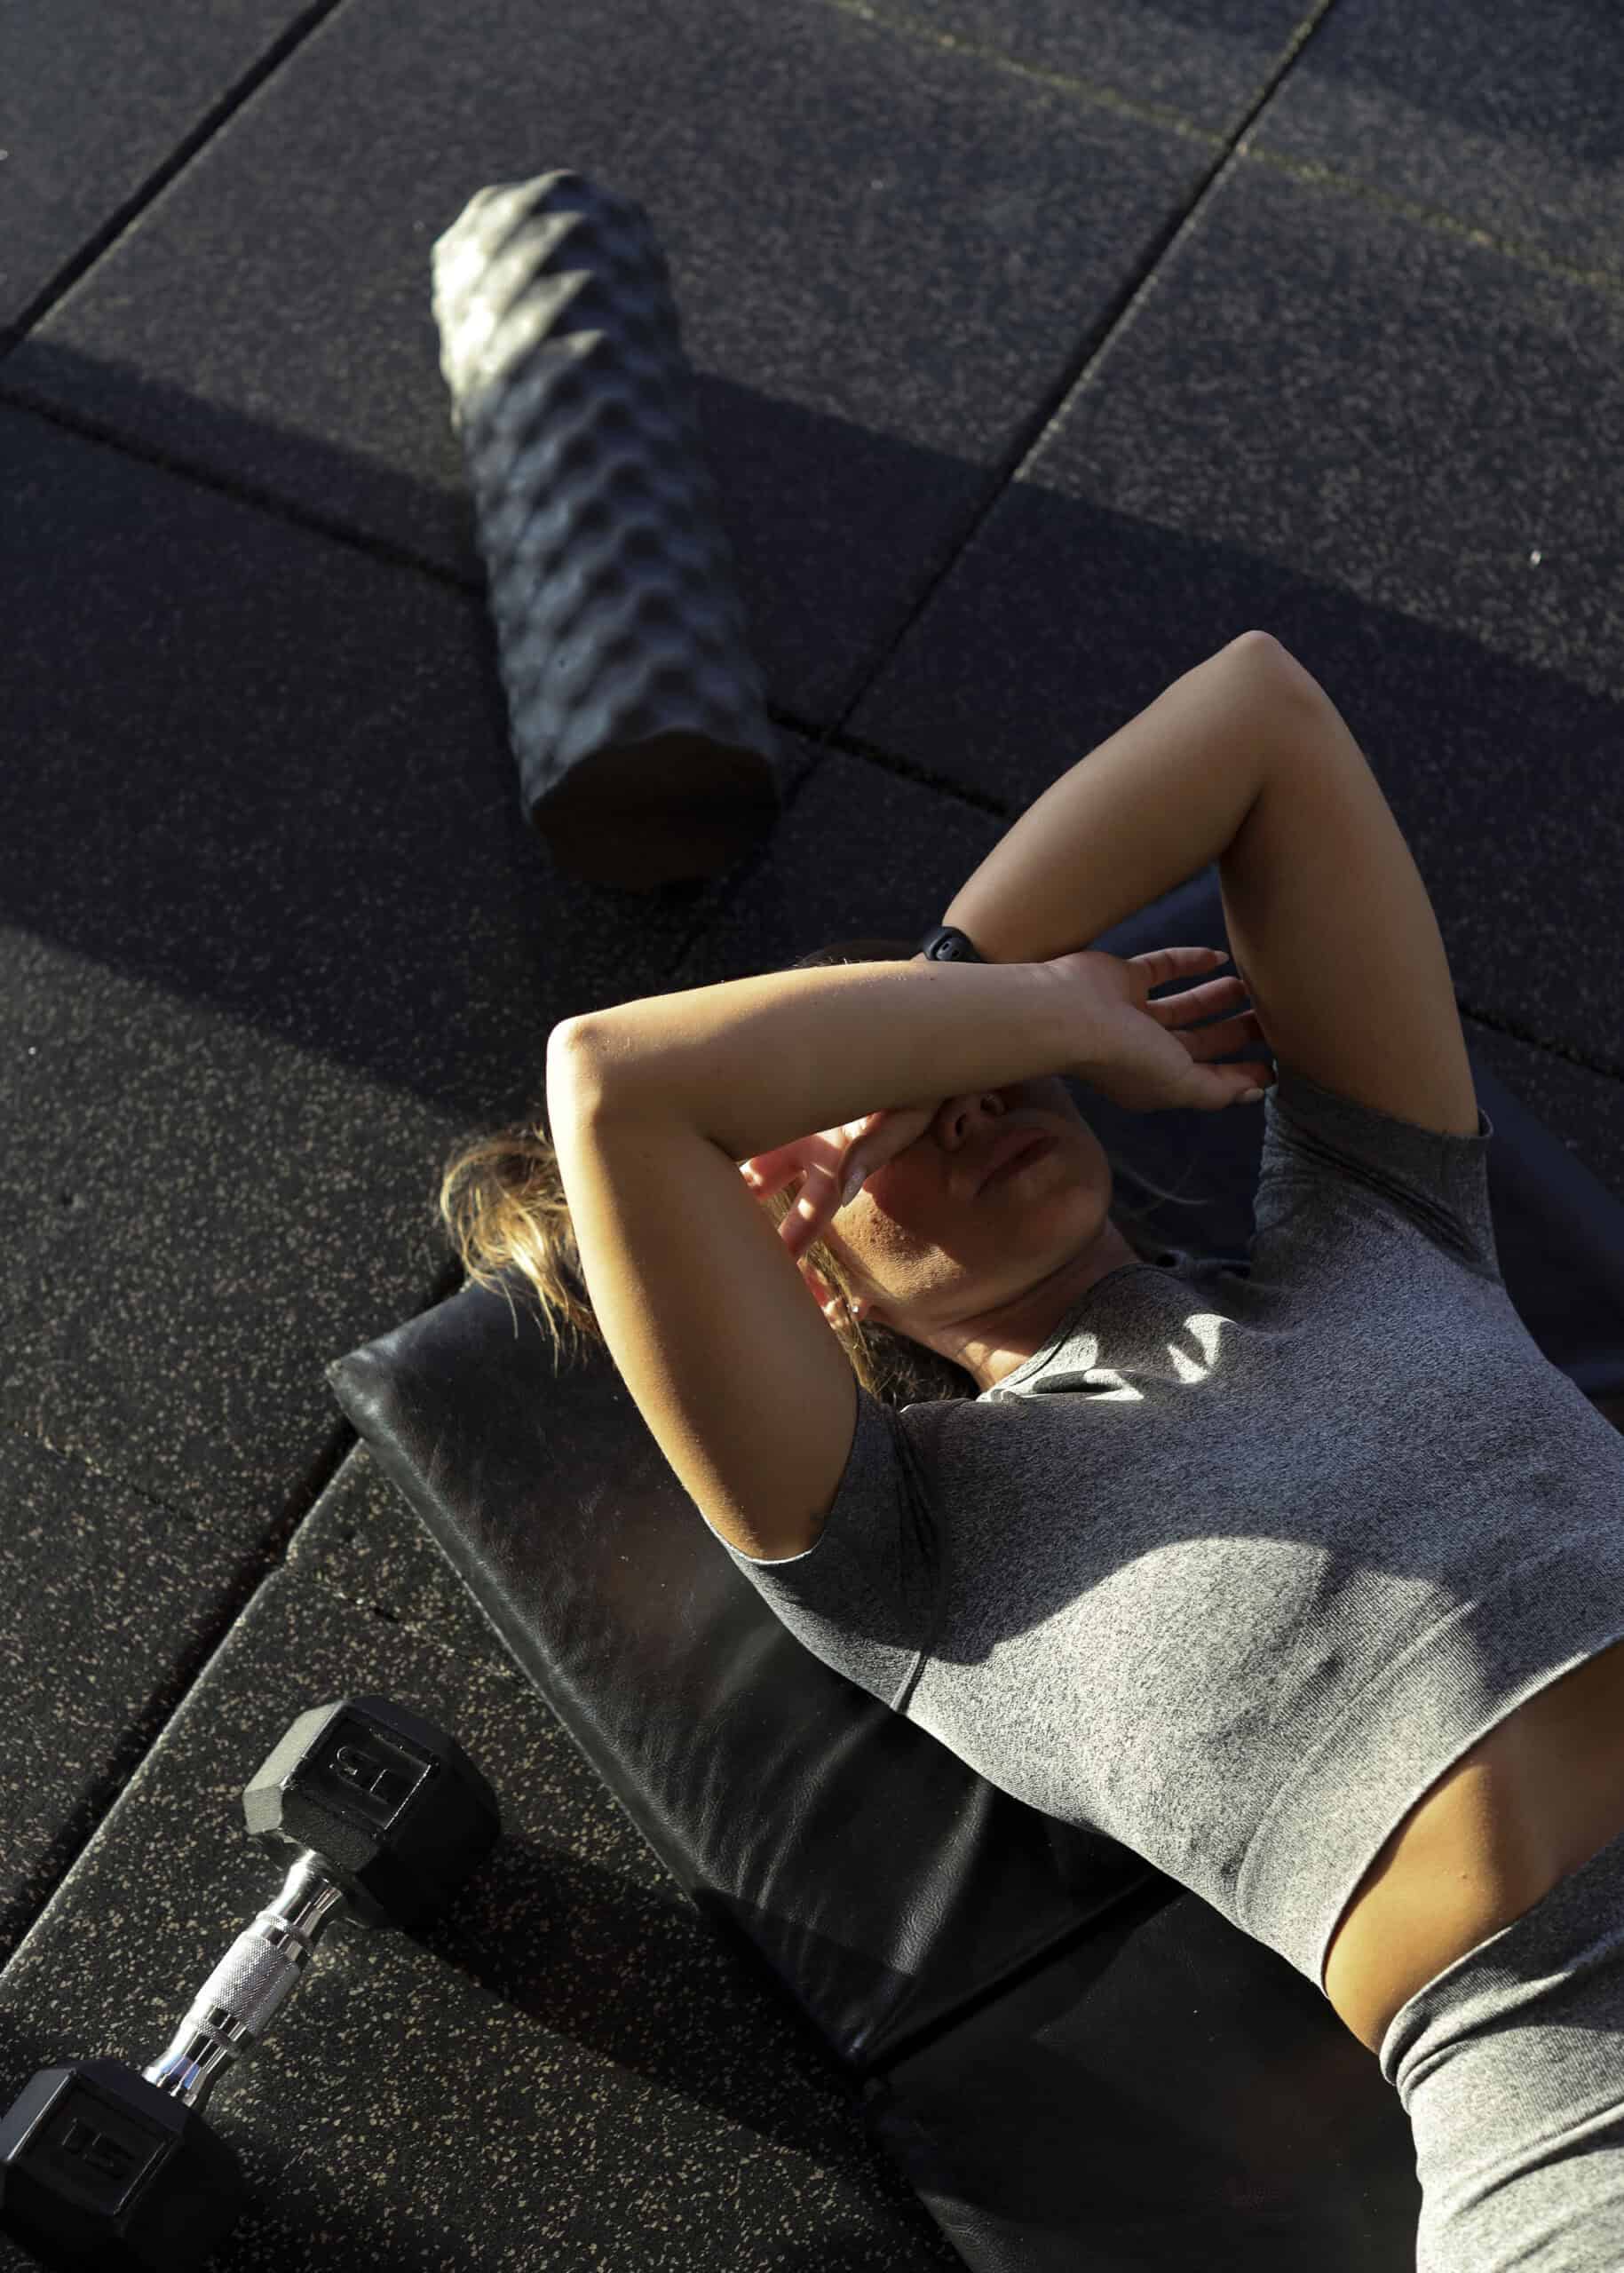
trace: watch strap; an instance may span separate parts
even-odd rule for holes
[[[939,926],[925,935],[916,951],[929,960],[980,962],[985,961],[963,930],[949,926]]]

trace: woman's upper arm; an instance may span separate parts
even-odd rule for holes
[[[568,1049],[549,1052],[548,1096],[551,1129],[592,1309],[628,1390],[680,1483],[719,1536],[749,1557],[771,1561],[805,1552],[816,1540],[847,1465],[857,1422],[858,1386],[850,1364],[791,1257],[724,1150],[686,1121],[642,1104],[622,1110],[586,1081],[571,1081]]]
[[[1318,681],[1272,640],[1270,669],[1291,721],[1251,810],[1218,867],[1232,958],[1278,1062],[1317,1084],[1382,1113],[1438,1133],[1470,1136],[1478,1131],[1478,1107],[1443,939],[1423,880],[1382,791],[1347,725]]]

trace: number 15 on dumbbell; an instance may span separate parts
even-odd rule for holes
[[[301,1979],[321,1934],[334,1921],[416,1929],[445,1906],[501,1835],[498,1803],[486,1779],[454,1738],[413,1711],[379,1697],[362,1697],[314,1707],[296,1720],[242,1793],[248,1832],[291,1862],[282,1890],[239,1937],[203,1985],[167,2050],[140,2072],[111,2057],[40,2071],[0,2119],[0,2229],[48,2268],[114,2273],[187,2273],[204,2263],[239,2218],[249,2197],[234,2152],[202,2121],[201,2109],[221,2073],[252,2051]]]

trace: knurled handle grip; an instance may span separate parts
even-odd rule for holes
[[[310,1955],[305,1944],[281,1929],[283,1923],[267,1910],[239,1936],[197,1992],[187,2016],[188,2024],[220,2025],[219,2016],[226,2016],[233,2035],[258,2039],[266,2031],[279,2007],[294,1990]]]
[[[148,2081],[190,2104],[200,2107],[223,2070],[252,2052],[302,1978],[321,1935],[334,1915],[344,1913],[345,1889],[327,1873],[321,1857],[307,1851],[296,1858],[281,1891],[234,1941],[202,1984],[165,2053],[142,2071]]]

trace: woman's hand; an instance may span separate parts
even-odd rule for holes
[[[1078,1021],[1078,1059],[1064,1069],[1110,1100],[1133,1112],[1184,1109],[1216,1111],[1247,1099],[1248,1092],[1270,1087],[1274,1078],[1266,1064],[1254,1057],[1229,1065],[1212,1062],[1268,1042],[1256,1012],[1235,1008],[1246,999],[1245,984],[1238,976],[1216,979],[1158,1002],[1148,1000],[1152,989],[1212,970],[1228,956],[1206,947],[1174,947],[1121,959],[1099,950],[1081,950],[1042,964],[1074,1000]],[[1226,1009],[1236,1014],[1210,1025],[1198,1026]]]
[[[798,1176],[804,1178],[799,1197],[780,1227],[780,1237],[796,1259],[820,1237],[867,1176],[902,1152],[925,1130],[939,1106],[883,1108],[846,1124],[793,1142],[740,1163],[741,1172],[753,1194],[762,1200],[780,1192]]]
[[[1086,949],[1043,964],[1072,994],[1078,1013],[1078,1062],[1063,1069],[1128,1110],[1221,1109],[1274,1079],[1268,1066],[1256,1058],[1224,1066],[1211,1062],[1265,1040],[1256,1013],[1245,1010],[1210,1026],[1197,1026],[1246,1000],[1244,984],[1237,976],[1216,979],[1159,1002],[1149,1001],[1152,989],[1208,971],[1228,957],[1206,947],[1175,947],[1123,959]],[[848,1201],[846,1192],[915,1142],[940,1108],[936,1105],[883,1108],[849,1123],[804,1137],[741,1162],[741,1174],[755,1197],[771,1197],[802,1177],[801,1192],[780,1228],[780,1237],[796,1258],[820,1237]]]

